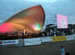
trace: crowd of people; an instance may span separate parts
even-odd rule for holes
[[[63,36],[75,34],[75,31],[73,30],[66,29],[68,30],[64,29],[65,30],[60,29],[62,30],[50,30],[49,32],[49,30],[45,32],[42,33],[42,36]]]
[[[44,31],[34,34],[36,33],[28,33],[27,30],[24,34],[24,32],[20,32],[8,33],[0,33],[0,37],[1,35],[0,40],[10,39],[14,39],[25,38],[35,38],[33,37],[37,38],[35,37],[40,37],[53,36],[63,36],[75,34],[75,31],[73,30],[68,30],[64,29],[66,30],[52,30]]]

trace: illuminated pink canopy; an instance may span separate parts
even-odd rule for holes
[[[40,6],[35,6],[30,8],[29,8],[22,11],[16,14],[7,20],[4,24],[0,25],[0,32],[5,32],[3,33],[8,32],[22,31],[24,30],[28,32],[35,33],[41,31],[42,28],[44,24],[45,18],[45,14],[43,8]]]

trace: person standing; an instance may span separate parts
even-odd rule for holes
[[[61,46],[60,53],[61,51],[61,55],[65,55],[65,50],[63,46]]]

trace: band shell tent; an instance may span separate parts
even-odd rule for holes
[[[42,7],[43,6],[37,5],[39,6],[34,6],[30,8],[23,10],[17,13],[13,16],[11,17],[7,20],[1,25],[0,26],[0,32],[5,33],[6,32],[10,32],[23,31],[24,30],[30,33],[34,33],[39,32],[41,31],[44,24],[45,18],[45,13]]]

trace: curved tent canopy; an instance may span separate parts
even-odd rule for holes
[[[43,9],[42,6],[38,5],[40,6],[35,6],[24,10],[22,11],[21,11],[10,18],[1,25],[0,26],[0,32],[5,32],[3,33],[8,32],[13,32],[20,31],[24,31],[24,30],[30,33],[35,33],[40,32],[44,24],[45,18],[45,14]]]

